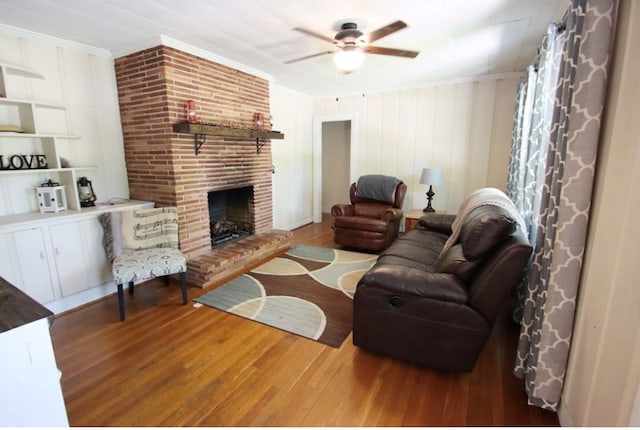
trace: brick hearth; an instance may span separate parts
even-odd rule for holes
[[[166,46],[159,46],[116,59],[115,65],[130,195],[134,199],[154,201],[157,206],[177,206],[179,219],[180,248],[188,258],[188,278],[190,283],[205,287],[226,276],[228,271],[239,271],[243,263],[247,266],[290,247],[291,233],[272,230],[272,169],[271,144],[268,140],[258,155],[254,139],[226,141],[222,137],[208,136],[199,154],[195,155],[193,135],[173,133],[172,126],[185,120],[185,103],[194,99],[198,121],[205,123],[221,123],[236,127],[251,127],[254,113],[261,113],[269,119],[269,81]],[[255,235],[211,249],[207,192],[253,185],[253,199],[250,205]]]
[[[271,256],[279,254],[290,248],[293,234],[287,231],[273,230],[266,233],[245,237],[232,242],[203,255],[196,257],[188,261],[188,269],[193,283],[206,288],[217,283],[226,277],[244,272],[247,268]]]

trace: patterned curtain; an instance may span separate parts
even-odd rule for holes
[[[521,83],[518,96],[512,148],[507,193],[521,213],[527,225],[529,242],[533,244],[537,242],[537,227],[540,216],[540,206],[543,186],[546,180],[545,173],[546,160],[552,127],[559,71],[566,38],[563,29],[556,24],[550,24],[540,52],[537,65],[528,66],[526,82]],[[517,299],[513,318],[520,323],[528,288],[530,271],[526,271],[521,283],[516,291]]]
[[[570,346],[576,302],[587,231],[601,120],[604,99],[616,0],[572,0],[563,24],[550,26],[542,48],[534,87],[530,82],[518,97],[518,108],[532,92],[533,101],[529,113],[523,107],[522,118],[517,113],[508,183],[510,195],[530,224],[529,236],[534,247],[534,254],[521,291],[521,330],[514,374],[524,380],[530,404],[556,411],[559,404]]]

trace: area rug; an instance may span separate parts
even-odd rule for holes
[[[287,253],[275,258],[245,274],[193,300],[199,303],[311,339],[333,347],[339,347],[352,329],[352,300],[358,280],[376,261],[377,255],[303,245],[290,249]]]

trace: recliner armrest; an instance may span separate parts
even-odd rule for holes
[[[381,219],[385,221],[386,222],[392,222],[399,221],[403,216],[403,211],[400,209],[394,208],[390,208],[385,210],[383,214]]]
[[[331,209],[331,213],[334,217],[341,216],[353,216],[354,214],[354,209],[353,205],[347,204],[334,204]]]
[[[467,302],[467,290],[456,275],[444,273],[433,273],[399,265],[382,264],[371,269],[361,278],[358,284],[358,289],[362,285],[381,288],[392,294],[400,294],[416,296],[437,300],[463,304]]]

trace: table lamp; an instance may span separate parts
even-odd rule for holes
[[[423,208],[423,212],[435,212],[435,209],[432,207],[431,202],[435,194],[432,188],[433,185],[441,185],[443,181],[443,173],[441,169],[424,168],[422,172],[420,180],[420,184],[429,185],[429,189],[426,194],[428,202],[427,207]]]

